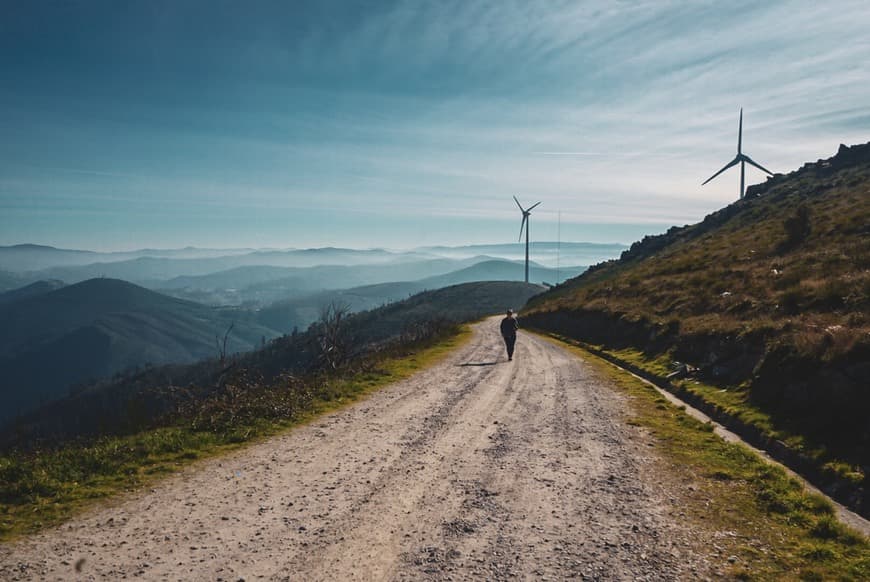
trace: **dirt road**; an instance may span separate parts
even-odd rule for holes
[[[648,439],[639,429],[624,424],[626,402],[577,358],[544,341],[521,332],[514,361],[506,361],[495,318],[478,325],[472,341],[438,365],[350,407],[290,433],[223,458],[203,463],[161,483],[155,490],[141,492],[33,538],[0,547],[0,579],[114,579],[229,580],[282,579],[297,580],[543,579],[657,580],[713,577],[716,565],[698,552],[704,534],[678,523],[665,486],[660,484]]]

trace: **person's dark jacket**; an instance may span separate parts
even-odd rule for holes
[[[500,327],[501,335],[506,338],[515,337],[519,327],[518,322],[516,318],[511,316],[506,316],[501,322]]]

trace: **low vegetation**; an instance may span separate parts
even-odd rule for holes
[[[65,396],[70,387],[146,364],[191,363],[215,355],[215,335],[225,339],[224,348],[232,352],[253,349],[265,340],[276,337],[278,333],[253,321],[253,316],[240,309],[218,309],[162,295],[124,281],[99,278],[67,286],[41,285],[13,301],[0,302],[0,365],[4,380],[0,390],[0,423],[52,400]]]
[[[326,306],[319,320],[306,331],[289,334],[270,341],[256,351],[212,359],[189,365],[170,365],[136,370],[78,388],[69,397],[41,408],[35,413],[24,416],[0,431],[0,449],[22,448],[109,434],[124,435],[162,426],[181,410],[186,411],[223,395],[229,387],[253,384],[264,388],[272,385],[289,386],[318,377],[324,369],[335,370],[376,355],[394,343],[408,344],[425,339],[444,328],[502,310],[506,306],[521,306],[531,296],[541,291],[542,287],[516,282],[486,282],[465,284],[423,293],[369,312],[349,313],[345,305]],[[340,335],[334,329],[336,322],[341,329]]]
[[[141,370],[88,386],[67,398],[22,418],[0,434],[0,540],[58,522],[92,501],[142,484],[192,461],[275,433],[409,375],[440,357],[465,337],[459,324],[523,303],[542,288],[517,282],[467,283],[430,292],[369,312],[350,314],[345,305],[333,304],[322,309],[319,320],[304,332],[283,336],[250,353],[219,358],[185,366],[165,366]]]
[[[625,349],[638,364],[662,376],[681,369],[690,376],[687,386],[709,401],[723,405],[772,438],[784,441],[852,480],[861,480],[858,489],[866,493],[870,466],[870,298],[870,146],[841,147],[837,155],[749,189],[746,198],[706,217],[700,224],[678,227],[636,243],[617,261],[606,262],[532,300],[524,313],[526,324],[598,345],[615,353]],[[852,505],[866,514],[870,510],[861,492]]]
[[[858,491],[863,485],[865,476],[862,467],[838,459],[828,447],[805,434],[801,427],[785,419],[777,419],[749,398],[750,392],[745,389],[725,389],[693,377],[674,378],[667,381],[677,392],[696,396],[716,410],[758,431],[764,438],[782,443],[791,450],[814,462],[815,469],[824,475],[823,480],[837,483]],[[660,379],[673,374],[674,362],[666,356],[652,358],[640,350],[629,348],[618,350],[609,350],[600,346],[594,347],[601,352],[613,356],[616,360],[652,373]]]
[[[204,399],[188,401],[162,426],[128,434],[84,438],[74,443],[55,442],[41,449],[0,453],[0,541],[58,523],[97,500],[146,484],[163,475],[174,472],[195,460],[215,455],[279,432],[357,399],[386,384],[408,377],[416,371],[437,361],[469,336],[469,331],[450,325],[433,328],[432,333],[410,342],[394,343],[388,348],[363,358],[350,359],[337,367],[304,377],[281,375],[269,381],[251,370],[236,370],[214,391]]]
[[[745,580],[794,579],[805,580],[870,580],[870,542],[838,522],[832,504],[821,496],[807,492],[802,485],[779,468],[768,464],[743,445],[727,443],[713,433],[711,425],[698,421],[660,395],[653,387],[570,344],[568,348],[575,351],[600,373],[610,378],[630,399],[629,422],[649,430],[669,470],[660,474],[672,476],[669,484],[675,504],[685,516],[712,532],[715,542],[710,551],[717,553],[730,564],[729,578]]]

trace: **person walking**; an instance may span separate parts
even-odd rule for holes
[[[508,309],[506,313],[506,317],[500,322],[500,331],[505,343],[508,357],[508,360],[511,361],[513,356],[517,333],[518,328],[519,328],[517,320],[512,310]]]

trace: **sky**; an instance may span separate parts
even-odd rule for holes
[[[540,201],[531,218],[531,239],[628,243],[671,226],[693,223],[739,197],[739,169],[733,168],[702,188],[701,183],[735,157],[739,109],[744,109],[743,152],[776,173],[835,154],[838,145],[870,142],[870,2],[750,2],[493,0],[335,1],[83,1],[0,0],[0,245],[31,243],[98,250],[184,247],[410,247],[517,241],[521,216],[512,195],[527,206]],[[764,181],[763,173],[747,168],[747,184]]]

